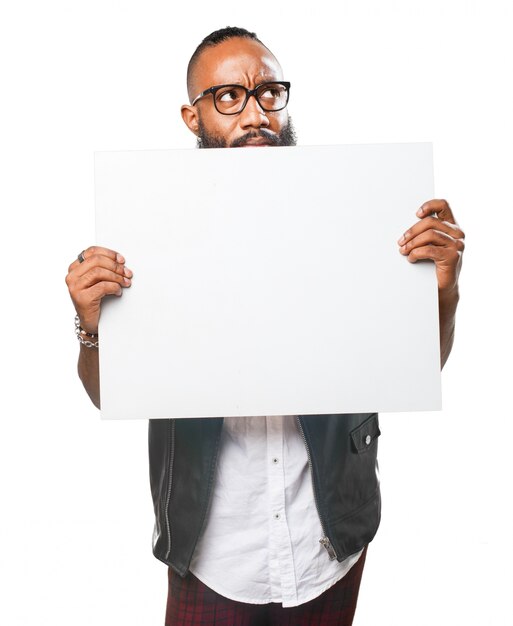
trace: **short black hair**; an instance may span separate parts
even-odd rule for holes
[[[191,57],[187,69],[187,88],[189,93],[192,82],[192,75],[197,61],[202,52],[207,48],[213,47],[230,39],[239,37],[254,40],[264,45],[258,38],[256,34],[245,29],[244,28],[227,26],[227,27],[217,30],[211,33],[202,40]]]

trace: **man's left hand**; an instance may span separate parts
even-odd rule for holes
[[[438,285],[439,305],[440,340],[441,367],[443,367],[451,351],[454,339],[455,315],[459,299],[458,280],[461,267],[465,235],[456,222],[448,203],[444,200],[430,200],[422,205],[416,215],[421,219],[403,234],[398,242],[401,254],[407,256],[408,260],[413,263],[419,260],[429,259],[435,262]]]
[[[457,292],[458,278],[462,261],[462,253],[465,247],[464,240],[465,235],[456,222],[449,204],[444,200],[430,200],[422,205],[416,214],[421,219],[404,233],[398,242],[401,254],[407,256],[408,260],[413,263],[419,260],[429,259],[435,262],[440,297]]]

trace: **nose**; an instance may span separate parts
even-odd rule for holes
[[[240,123],[241,127],[246,129],[251,128],[260,128],[269,126],[270,122],[265,111],[262,109],[254,95],[249,97],[249,98],[244,109],[240,114]]]

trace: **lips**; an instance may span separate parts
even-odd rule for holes
[[[258,138],[260,139],[250,139],[245,142],[241,147],[267,147],[273,144],[270,143],[270,142],[264,139]]]
[[[261,128],[258,133],[253,131],[245,134],[235,140],[231,143],[230,147],[267,147],[279,144],[278,137],[274,134]]]

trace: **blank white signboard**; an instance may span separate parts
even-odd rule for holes
[[[134,274],[132,286],[119,298],[109,298],[104,302],[99,326],[102,418],[147,418],[316,414],[358,412],[437,410],[441,406],[437,284],[433,262],[409,263],[398,251],[397,239],[417,220],[415,212],[422,203],[433,197],[432,145],[424,143],[276,148],[142,151],[96,153],[95,166],[97,244],[122,252]]]

